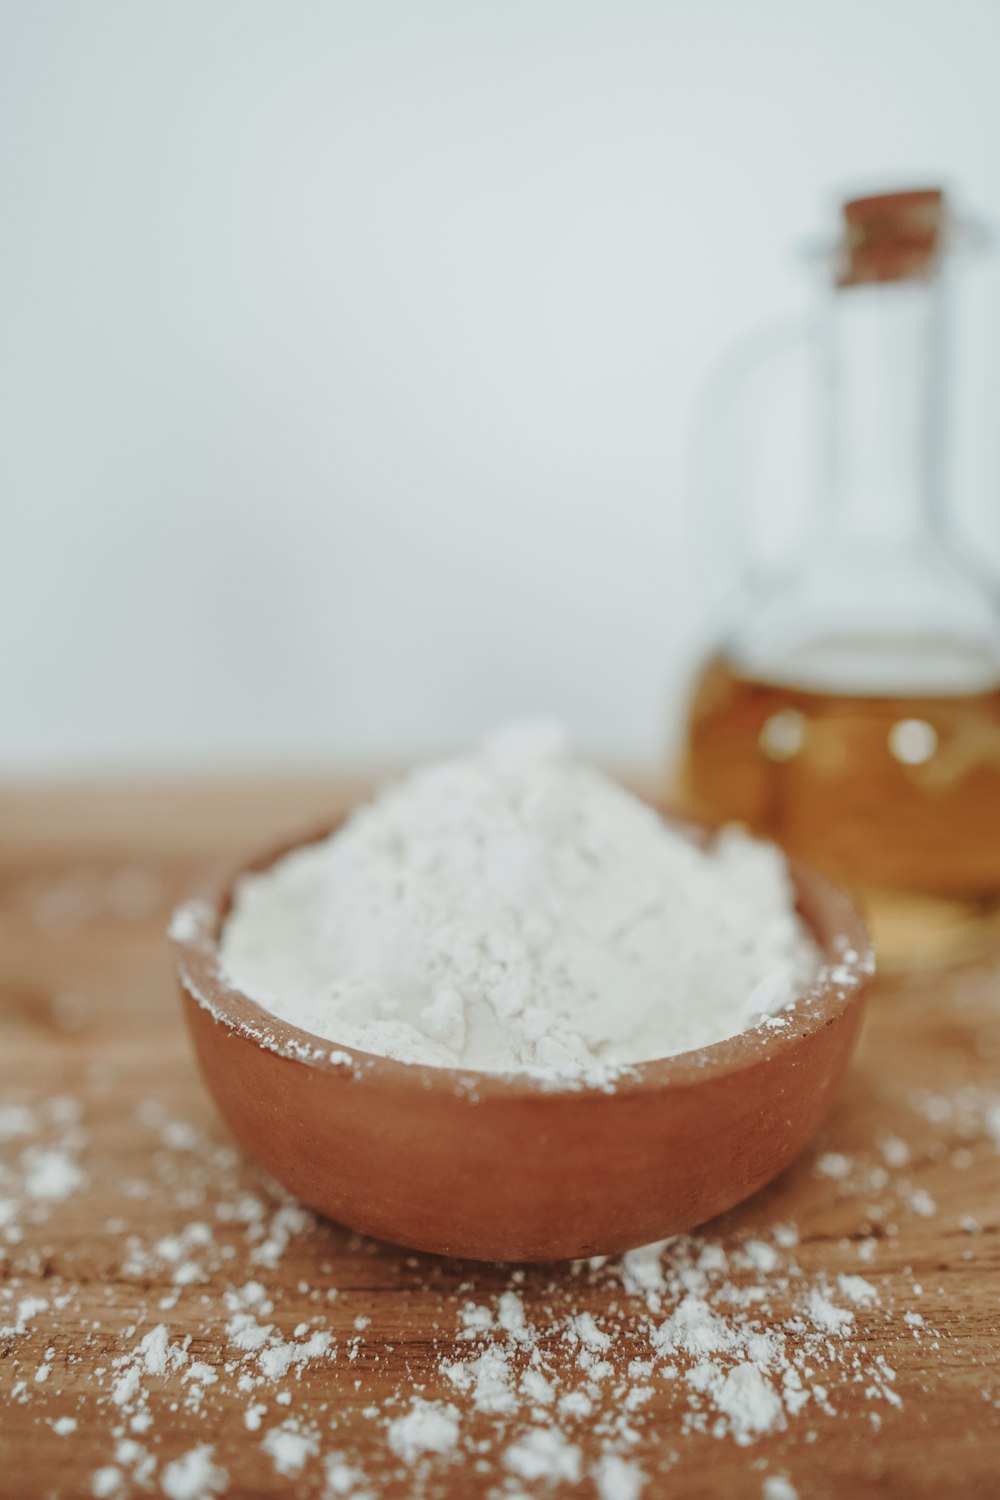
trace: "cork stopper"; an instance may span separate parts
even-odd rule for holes
[[[842,287],[924,278],[935,272],[941,255],[948,219],[946,198],[942,190],[935,188],[889,193],[850,200],[842,206],[845,234],[837,286]]]

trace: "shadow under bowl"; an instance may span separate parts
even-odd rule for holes
[[[170,933],[185,1014],[203,1077],[241,1148],[307,1205],[346,1226],[414,1249],[481,1260],[536,1261],[613,1254],[696,1227],[747,1198],[783,1171],[803,1149],[826,1116],[859,1034],[873,957],[868,936],[854,904],[844,892],[796,860],[790,862],[799,910],[823,950],[825,966],[791,1011],[733,1037],[694,1051],[631,1066],[609,1086],[558,1086],[525,1072],[504,1074],[404,1063],[329,1042],[284,1021],[232,987],[218,965],[218,940],[239,874],[266,868],[290,848],[328,835],[327,827],[210,882],[175,912]]]

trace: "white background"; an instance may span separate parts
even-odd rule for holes
[[[589,750],[652,764],[665,748],[683,678],[709,625],[692,546],[691,434],[699,392],[734,338],[803,302],[790,252],[806,233],[829,225],[838,190],[947,179],[971,206],[1000,225],[1000,7],[992,0],[843,0],[835,6],[795,0],[404,2],[275,0],[4,0],[0,35],[0,771],[341,763],[408,756],[460,743],[512,712],[547,710],[564,716]],[[955,493],[988,542],[1000,494],[996,272],[984,269],[962,318],[970,368],[960,391]]]

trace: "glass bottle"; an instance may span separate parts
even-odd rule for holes
[[[946,267],[960,234],[940,190],[853,199],[843,209],[843,238],[828,259],[827,296],[820,336],[822,452],[810,525],[796,553],[780,567],[748,577],[737,616],[697,681],[690,706],[681,776],[682,801],[693,811],[712,820],[739,820],[856,888],[866,902],[889,961],[905,963],[944,955],[1000,897],[1000,606],[995,583],[956,544],[943,485],[944,366]]]

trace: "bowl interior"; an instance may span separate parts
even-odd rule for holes
[[[323,1071],[340,1072],[348,1062],[355,1070],[380,1072],[421,1089],[447,1087],[464,1094],[473,1086],[479,1091],[559,1092],[552,1079],[526,1069],[497,1072],[400,1061],[317,1036],[278,1016],[233,986],[218,964],[218,940],[233,903],[236,882],[243,873],[265,871],[286,853],[330,836],[343,821],[338,820],[281,843],[213,876],[175,913],[171,933],[180,982],[218,1020],[253,1038],[263,1047]],[[816,939],[825,960],[818,974],[791,1009],[737,1034],[694,1050],[624,1066],[615,1080],[615,1090],[689,1083],[759,1063],[762,1053],[777,1054],[840,1013],[865,986],[874,971],[874,954],[863,920],[848,894],[801,862],[789,858],[798,911]],[[712,830],[665,811],[664,816],[702,844],[711,840]],[[601,1086],[575,1081],[566,1085],[575,1093],[607,1091]]]

